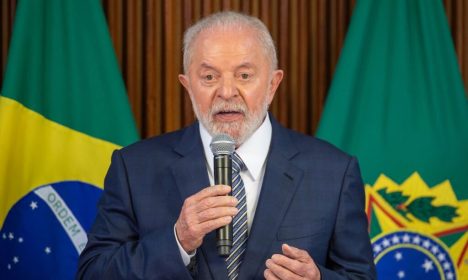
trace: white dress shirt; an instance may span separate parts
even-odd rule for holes
[[[271,141],[272,133],[272,128],[268,113],[265,119],[261,125],[241,146],[236,149],[236,152],[246,165],[247,170],[241,171],[241,177],[244,183],[245,191],[246,192],[248,228],[251,228],[256,209],[265,171],[266,161]],[[200,133],[203,145],[210,184],[214,186],[214,179],[213,172],[214,168],[213,155],[210,148],[212,137],[201,123],[199,123]],[[183,261],[186,266],[190,263],[190,258],[194,256],[196,252],[192,252],[192,254],[187,254],[180,244],[176,235],[176,238]],[[175,234],[175,226],[174,231]]]

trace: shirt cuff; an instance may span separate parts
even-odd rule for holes
[[[196,254],[196,250],[195,250],[190,254],[189,254],[184,250],[179,241],[176,233],[175,224],[174,226],[174,233],[175,239],[177,243],[181,257],[182,257],[183,262],[185,266],[188,266],[192,257],[194,257]]]

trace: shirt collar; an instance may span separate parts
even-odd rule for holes
[[[261,175],[262,169],[267,157],[271,141],[272,133],[272,128],[268,113],[261,125],[240,147],[236,149],[237,154],[241,157],[248,170],[248,173],[254,181],[257,181]],[[213,171],[213,153],[211,152],[210,145],[212,137],[203,125],[199,121],[200,132],[206,159],[209,169],[211,175]]]

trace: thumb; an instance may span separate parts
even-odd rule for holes
[[[283,244],[282,247],[283,254],[288,257],[301,261],[307,261],[311,259],[308,253],[304,250],[299,249],[295,247],[291,246],[287,244]]]

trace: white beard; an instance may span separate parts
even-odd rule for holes
[[[197,118],[207,130],[213,138],[216,135],[224,133],[233,138],[237,148],[248,139],[256,130],[262,124],[267,112],[269,105],[265,97],[264,102],[259,110],[255,112],[249,110],[243,101],[239,102],[230,101],[232,102],[222,100],[214,103],[207,114],[201,114],[197,103],[192,98],[192,105]],[[240,121],[224,122],[215,121],[213,117],[216,114],[225,111],[238,112],[244,115],[244,119]]]

